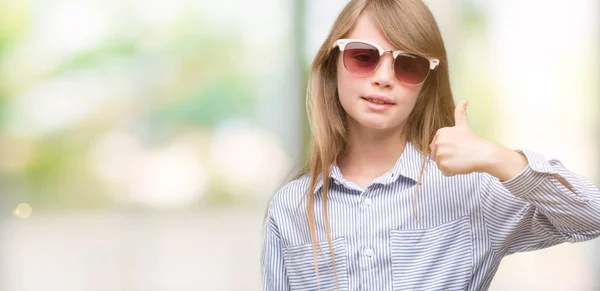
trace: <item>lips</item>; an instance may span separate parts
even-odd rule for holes
[[[386,104],[391,105],[394,103],[390,103],[383,101],[379,100],[370,98],[363,98],[363,99],[376,104]]]
[[[389,98],[384,96],[372,95],[368,95],[370,96],[363,97],[361,98],[372,103],[377,104],[388,105],[392,105],[396,104]]]

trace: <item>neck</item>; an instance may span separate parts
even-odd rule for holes
[[[366,128],[353,122],[353,126],[349,126],[348,139],[348,153],[337,162],[344,176],[359,176],[366,177],[370,179],[378,177],[390,170],[396,162],[404,150],[406,142],[406,139],[403,134],[401,128],[383,131]]]

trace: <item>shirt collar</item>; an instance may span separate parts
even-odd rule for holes
[[[389,184],[397,181],[398,177],[400,176],[411,179],[412,181],[417,182],[420,173],[422,162],[422,153],[408,140],[404,150],[392,168],[382,176],[375,179],[375,183],[385,184]],[[330,176],[331,178],[338,183],[347,184],[350,182],[344,178],[336,161],[331,165]],[[319,175],[315,189],[315,193],[321,189],[323,185],[323,179],[322,175]]]

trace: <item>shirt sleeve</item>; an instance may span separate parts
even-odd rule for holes
[[[485,222],[492,245],[495,249],[505,255],[517,252],[536,250],[564,242],[579,242],[589,240],[600,236],[600,191],[592,182],[568,170],[557,160],[547,160],[541,154],[524,150],[519,152],[525,155],[528,161],[528,166],[519,174],[510,180],[502,182],[490,175],[483,174],[481,189],[482,209]]]
[[[261,254],[262,287],[262,291],[285,291],[289,290],[289,286],[284,265],[283,253],[278,228],[270,214],[265,220],[263,232],[264,232]]]

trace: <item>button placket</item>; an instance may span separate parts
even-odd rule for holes
[[[371,211],[369,211],[369,207],[373,204],[373,200],[368,197],[373,187],[370,186],[361,193],[359,203],[359,208],[361,220],[360,224],[361,226],[361,231],[360,235],[361,245],[360,254],[363,259],[361,259],[361,270],[368,270],[372,268],[373,261],[374,251],[371,247],[372,242],[368,235],[372,230],[367,228],[370,226],[371,216]]]

